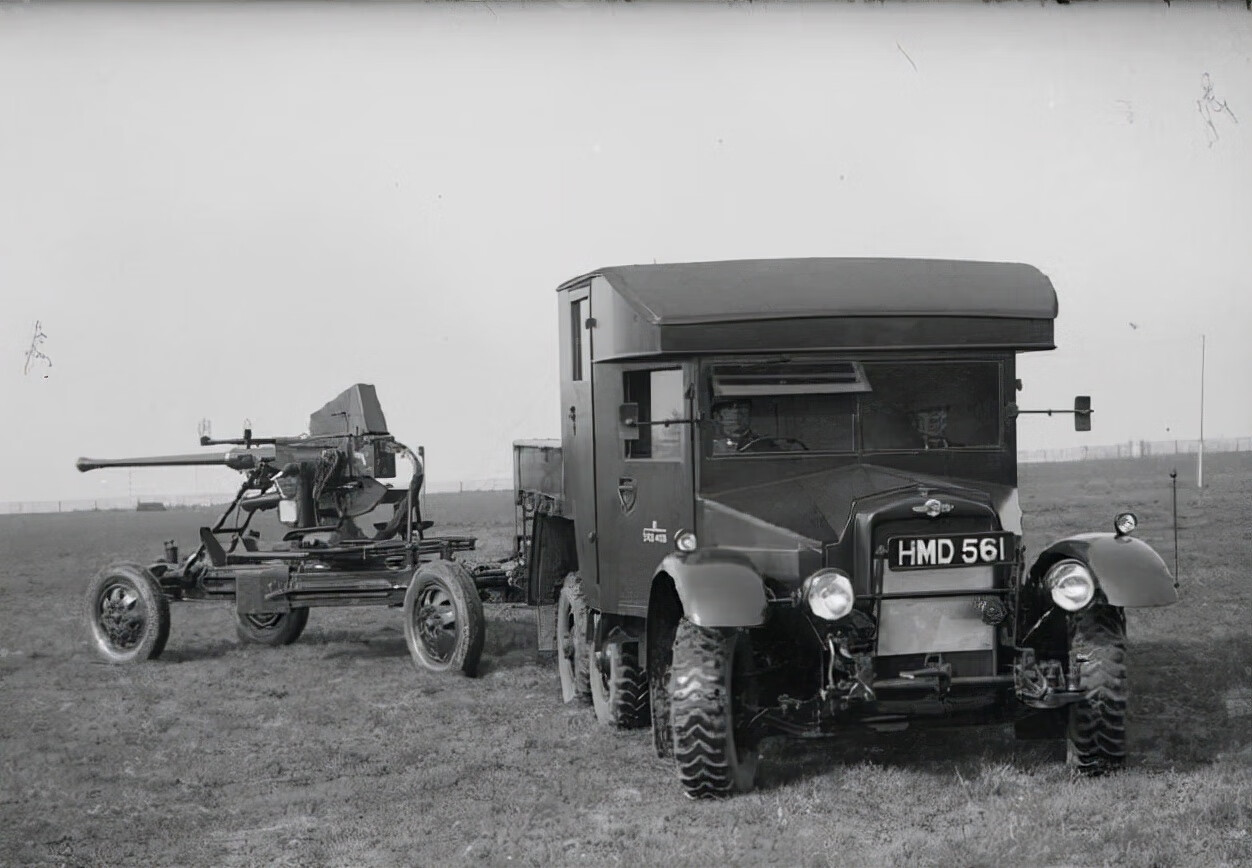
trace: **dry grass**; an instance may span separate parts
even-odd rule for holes
[[[724,803],[692,803],[681,797],[672,767],[653,756],[647,735],[599,729],[588,709],[561,706],[553,668],[535,663],[531,612],[516,607],[492,606],[483,677],[475,680],[432,676],[411,667],[396,610],[315,610],[304,638],[284,650],[239,645],[225,604],[175,605],[170,643],[162,659],[126,669],[100,665],[86,646],[79,599],[90,571],[112,557],[150,556],[172,535],[189,544],[202,515],[188,511],[0,517],[0,864],[139,865],[581,864],[978,865],[1232,865],[1252,863],[1252,582],[1244,571],[1252,553],[1252,459],[1233,455],[1210,458],[1208,490],[1181,493],[1183,602],[1171,608],[1131,613],[1133,766],[1115,778],[1075,781],[1040,748],[1019,748],[1004,729],[991,728],[829,742],[769,742],[759,791]],[[1167,465],[1130,461],[1025,467],[1022,482],[1030,550],[1063,533],[1104,527],[1121,507],[1139,511],[1143,535],[1172,563]],[[446,532],[481,535],[487,558],[505,554],[512,530],[507,494],[433,495],[428,506]]]

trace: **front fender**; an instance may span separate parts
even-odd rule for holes
[[[1167,605],[1177,602],[1178,596],[1173,577],[1165,563],[1150,545],[1136,538],[1105,533],[1088,533],[1068,537],[1052,544],[1036,559],[1030,574],[1033,581],[1041,583],[1048,568],[1061,559],[1079,560],[1090,569],[1099,588],[1111,605],[1122,607],[1150,607]]]
[[[666,573],[672,579],[686,617],[700,627],[752,627],[764,623],[767,605],[763,579],[747,557],[737,552],[715,549],[704,549],[694,552],[675,552],[668,555],[658,567],[657,574]]]

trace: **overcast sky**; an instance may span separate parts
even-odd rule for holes
[[[1207,334],[1206,436],[1252,434],[1252,299],[1252,17],[1241,4],[1037,4],[602,5],[0,5],[0,398],[8,433],[0,457],[1,501],[127,494],[126,471],[77,474],[75,457],[194,451],[198,419],[212,418],[217,436],[234,436],[247,417],[259,434],[300,434],[311,411],[356,380],[376,384],[392,433],[427,449],[432,483],[508,476],[513,438],[558,436],[555,285],[599,265],[759,257],[900,256],[1027,261],[1051,276],[1060,298],[1059,350],[1024,362],[1022,406],[1067,406],[1076,392],[1093,395],[1095,431],[1079,436],[1066,419],[1026,418],[1019,426],[1023,448],[1199,435],[1200,334]],[[38,320],[46,359],[28,357]]]

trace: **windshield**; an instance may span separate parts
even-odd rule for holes
[[[1001,443],[1000,364],[994,361],[855,362],[835,361],[820,363],[808,361],[721,365],[712,369],[711,436],[706,438],[706,454],[716,457],[789,452],[865,452],[998,447]]]

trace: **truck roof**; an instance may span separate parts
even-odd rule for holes
[[[968,316],[1006,318],[1055,319],[1058,301],[1050,280],[1034,266],[1012,263],[924,259],[854,258],[811,258],[803,259],[766,259],[604,267],[564,283],[564,289],[600,275],[653,324],[703,323],[819,316]]]
[[[752,259],[748,260],[618,266],[597,269],[561,284],[560,291],[592,285],[592,315],[598,325],[593,360],[675,354],[758,352],[786,350],[985,349],[1041,350],[1053,348],[1053,322],[1059,309],[1052,283],[1039,269],[1026,264],[952,260],[881,258]]]

